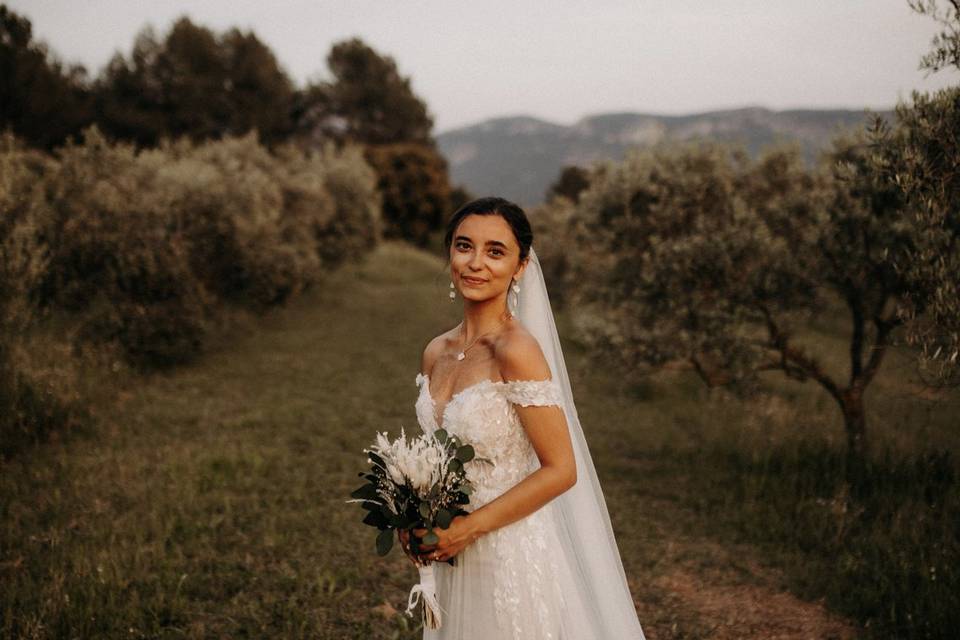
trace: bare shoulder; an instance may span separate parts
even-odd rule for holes
[[[529,331],[518,322],[514,322],[508,329],[498,336],[494,352],[503,380],[545,380],[551,378],[551,371],[538,341]]]
[[[455,327],[431,339],[424,349],[421,360],[421,373],[429,375],[432,370],[435,363],[447,348],[450,343],[457,335]]]

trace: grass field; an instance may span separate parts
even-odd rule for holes
[[[346,503],[375,430],[417,432],[413,406],[421,350],[429,338],[459,321],[460,306],[447,301],[447,274],[440,260],[401,244],[384,243],[364,265],[345,268],[324,285],[263,320],[234,328],[215,352],[194,365],[145,378],[93,370],[87,382],[100,390],[97,430],[32,449],[3,464],[0,482],[0,636],[22,638],[420,638],[418,619],[401,614],[417,572],[397,547],[384,559],[374,553],[374,531],[362,524],[358,505]],[[650,640],[672,638],[946,637],[957,625],[959,485],[955,457],[931,457],[927,451],[957,451],[960,396],[930,399],[910,380],[909,360],[895,354],[866,398],[876,461],[862,488],[852,490],[843,483],[840,415],[823,392],[770,377],[770,394],[747,405],[702,387],[686,372],[666,372],[639,388],[625,388],[617,374],[592,363],[573,340],[563,345],[582,422],[594,457],[643,627]],[[834,367],[843,367],[842,324],[825,321],[810,341]]]

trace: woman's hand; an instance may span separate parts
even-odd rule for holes
[[[479,537],[479,533],[474,528],[468,516],[460,515],[453,518],[449,527],[445,529],[434,527],[434,532],[440,538],[436,545],[420,545],[420,560],[425,561],[435,560],[440,561],[446,561],[460,553],[466,547]],[[415,535],[421,538],[427,533],[428,529],[418,528],[412,530]]]

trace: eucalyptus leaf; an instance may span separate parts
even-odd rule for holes
[[[378,511],[370,511],[363,520],[363,523],[369,525],[382,529],[387,525],[387,519]]]
[[[440,528],[445,529],[449,528],[453,518],[453,514],[449,510],[445,509],[440,509],[437,515],[436,519],[436,523]]]
[[[375,499],[379,497],[374,486],[370,484],[367,484],[353,491],[350,495],[355,498],[362,499]]]
[[[392,549],[394,534],[392,529],[383,529],[377,536],[376,540],[377,554],[384,557]]]

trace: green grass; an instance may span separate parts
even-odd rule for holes
[[[960,571],[960,547],[956,538],[960,517],[960,494],[954,461],[946,454],[930,454],[904,458],[887,451],[872,462],[854,485],[846,484],[843,454],[819,443],[788,448],[780,447],[761,453],[717,449],[697,456],[680,456],[677,463],[678,474],[695,465],[701,471],[688,482],[702,490],[687,492],[684,501],[717,527],[716,533],[732,541],[745,541],[758,546],[785,569],[788,589],[810,600],[823,595],[831,608],[863,622],[870,638],[949,638],[960,623]]]
[[[348,267],[283,310],[231,329],[217,350],[194,365],[141,379],[109,368],[91,370],[85,384],[99,390],[97,430],[23,452],[0,468],[0,637],[213,638],[420,638],[419,621],[401,615],[417,573],[397,547],[384,559],[374,553],[374,531],[359,522],[363,512],[348,500],[374,431],[416,431],[414,380],[425,341],[458,321],[461,306],[448,300],[448,278],[441,261],[399,243],[385,243],[365,264]],[[922,457],[931,449],[956,451],[957,395],[934,403],[910,396],[902,359],[884,371],[867,398],[873,445],[894,447],[890,461],[880,455],[862,495],[844,493],[839,455],[844,440],[838,411],[818,388],[770,378],[770,396],[745,404],[704,388],[688,373],[665,372],[640,387],[626,388],[615,371],[605,370],[571,339],[561,316],[565,352],[580,415],[600,477],[642,623],[650,638],[709,638],[709,624],[656,583],[680,562],[706,569],[721,564],[751,581],[746,557],[783,569],[784,588],[811,599],[825,594],[831,607],[901,637],[943,637],[955,627],[922,630],[920,615],[937,625],[954,622],[958,596],[956,460]],[[842,336],[827,332],[809,338],[829,355],[842,348]],[[739,552],[721,560],[705,541],[717,541]]]

